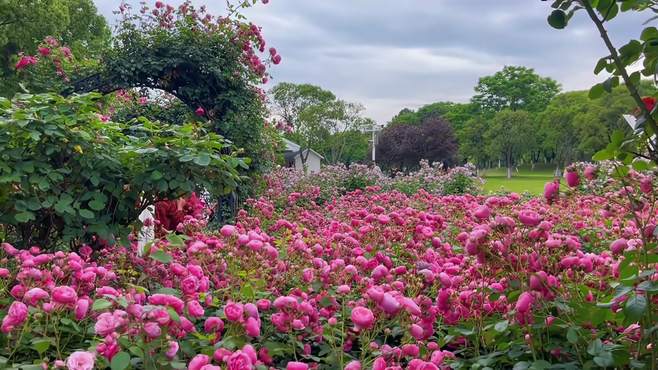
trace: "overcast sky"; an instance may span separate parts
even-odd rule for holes
[[[271,0],[268,5],[258,4],[245,12],[249,19],[261,26],[268,44],[277,48],[284,61],[270,70],[274,78],[270,85],[282,81],[315,84],[332,91],[341,98],[365,104],[366,114],[383,124],[403,108],[415,108],[433,102],[445,100],[464,102],[469,100],[479,77],[494,73],[505,65],[522,65],[533,68],[540,74],[556,79],[565,90],[584,89],[603,78],[594,76],[592,70],[599,57],[607,53],[594,27],[583,12],[579,12],[566,30],[554,30],[545,22],[550,10],[549,3],[538,0]],[[643,19],[623,14],[608,25],[614,41],[619,44],[639,35]],[[95,0],[100,12],[113,22],[112,12],[120,2],[113,0]],[[197,5],[206,4],[215,15],[222,14],[225,2],[221,0],[195,1]]]

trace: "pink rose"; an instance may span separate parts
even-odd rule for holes
[[[95,362],[95,358],[94,354],[89,352],[83,351],[76,351],[69,356],[66,362],[66,365],[69,370],[93,370]]]
[[[627,247],[628,249],[628,242],[625,238],[621,238],[612,242],[610,246],[610,250],[611,250],[613,254],[622,254]]]
[[[549,182],[545,184],[544,191],[544,196],[548,203],[550,204],[559,197],[559,182],[555,181],[552,182]]]
[[[190,316],[197,318],[204,316],[205,312],[203,308],[197,300],[187,301],[187,310]]]
[[[86,317],[89,307],[89,300],[87,299],[79,299],[76,303],[74,310],[75,314],[75,318],[79,321],[84,319]]]
[[[574,169],[567,169],[566,173],[565,174],[566,181],[569,187],[576,187],[579,185],[580,181],[579,175],[577,171]]]
[[[156,338],[160,336],[162,332],[160,327],[157,323],[153,322],[147,322],[144,326],[144,330],[149,338]]]
[[[224,322],[218,317],[209,317],[205,320],[204,325],[204,331],[207,333],[221,332],[224,328]]]
[[[204,366],[210,363],[210,357],[206,355],[201,354],[197,355],[192,359],[188,365],[188,370],[199,370]]]
[[[40,288],[33,288],[29,290],[28,290],[23,297],[23,300],[27,302],[29,305],[33,306],[37,306],[39,302],[40,301],[45,300],[49,298],[49,294],[44,290]]]
[[[116,318],[109,312],[105,312],[98,316],[98,317],[94,327],[97,334],[104,337],[114,332],[119,325]]]
[[[358,306],[353,309],[351,314],[351,318],[357,329],[367,329],[372,327],[375,319],[373,314],[371,310],[364,307]]]
[[[224,225],[220,230],[221,235],[225,237],[230,237],[235,235],[238,233],[236,227],[232,225]]]
[[[253,364],[249,355],[243,351],[239,350],[228,357],[227,361],[227,370],[250,370],[253,368]]]
[[[245,325],[245,329],[248,335],[252,337],[256,337],[260,336],[260,324],[259,320],[258,320],[253,317],[249,317],[246,322]]]
[[[200,117],[204,116],[205,115],[205,111],[204,108],[200,107],[199,107],[195,110],[195,114]]]
[[[177,341],[170,341],[169,344],[167,351],[165,353],[166,357],[170,359],[173,359],[176,355],[179,349],[179,345]]]
[[[195,293],[196,293],[199,288],[199,282],[198,278],[192,275],[191,275],[183,279],[181,283],[181,288],[183,292],[187,295],[191,295]]]
[[[23,55],[19,60],[15,66],[16,70],[20,70],[25,68],[31,65],[37,64],[37,59],[35,56]]]
[[[529,311],[534,300],[533,296],[528,292],[523,292],[519,297],[516,304],[515,309],[520,313],[525,313]]]
[[[382,357],[377,357],[373,363],[372,370],[384,370],[387,368],[387,364],[385,359]]]
[[[1,331],[4,333],[7,333],[14,329],[17,326],[22,325],[26,321],[28,314],[28,307],[23,303],[18,301],[14,301],[10,306],[8,310],[7,314],[3,319],[1,327]]]
[[[477,208],[474,213],[474,216],[480,219],[484,219],[489,218],[491,213],[490,210],[487,206],[481,206]]]
[[[345,370],[361,370],[361,363],[358,361],[355,360],[350,362],[345,366]]]
[[[523,210],[521,211],[520,211],[518,216],[520,221],[525,225],[528,226],[532,227],[537,226],[541,222],[541,218],[539,214],[536,212],[529,210]]]
[[[292,361],[287,363],[286,370],[308,370],[309,368],[310,367],[306,364],[301,362]]]
[[[244,309],[243,310],[243,305],[239,303],[230,302],[225,306],[224,311],[225,315],[228,320],[231,321],[237,322],[242,320]]]
[[[55,287],[52,291],[52,299],[54,303],[66,305],[74,305],[77,301],[78,297],[76,291],[72,288],[68,286],[61,286]]]

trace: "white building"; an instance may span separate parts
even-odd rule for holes
[[[284,138],[284,143],[286,147],[284,154],[285,161],[287,167],[293,167],[299,170],[304,170],[308,173],[315,173],[320,172],[321,166],[321,162],[324,158],[312,149],[304,149],[302,152],[300,145]],[[305,159],[306,168],[305,168],[302,158],[302,154]]]

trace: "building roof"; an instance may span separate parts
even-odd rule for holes
[[[298,152],[301,150],[301,146],[285,138],[283,138],[284,143],[286,146],[285,152],[289,152],[294,153]],[[324,157],[312,149],[305,149],[304,151],[308,150],[312,153],[319,157],[320,159],[324,159]]]

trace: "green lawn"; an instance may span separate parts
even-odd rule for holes
[[[518,173],[514,171],[512,179],[508,180],[506,177],[506,168],[496,168],[481,171],[481,176],[485,179],[484,192],[497,192],[502,191],[522,193],[527,192],[538,195],[543,193],[544,184],[553,179],[554,173],[554,168],[550,167],[538,167],[532,170],[528,167],[520,167]]]

